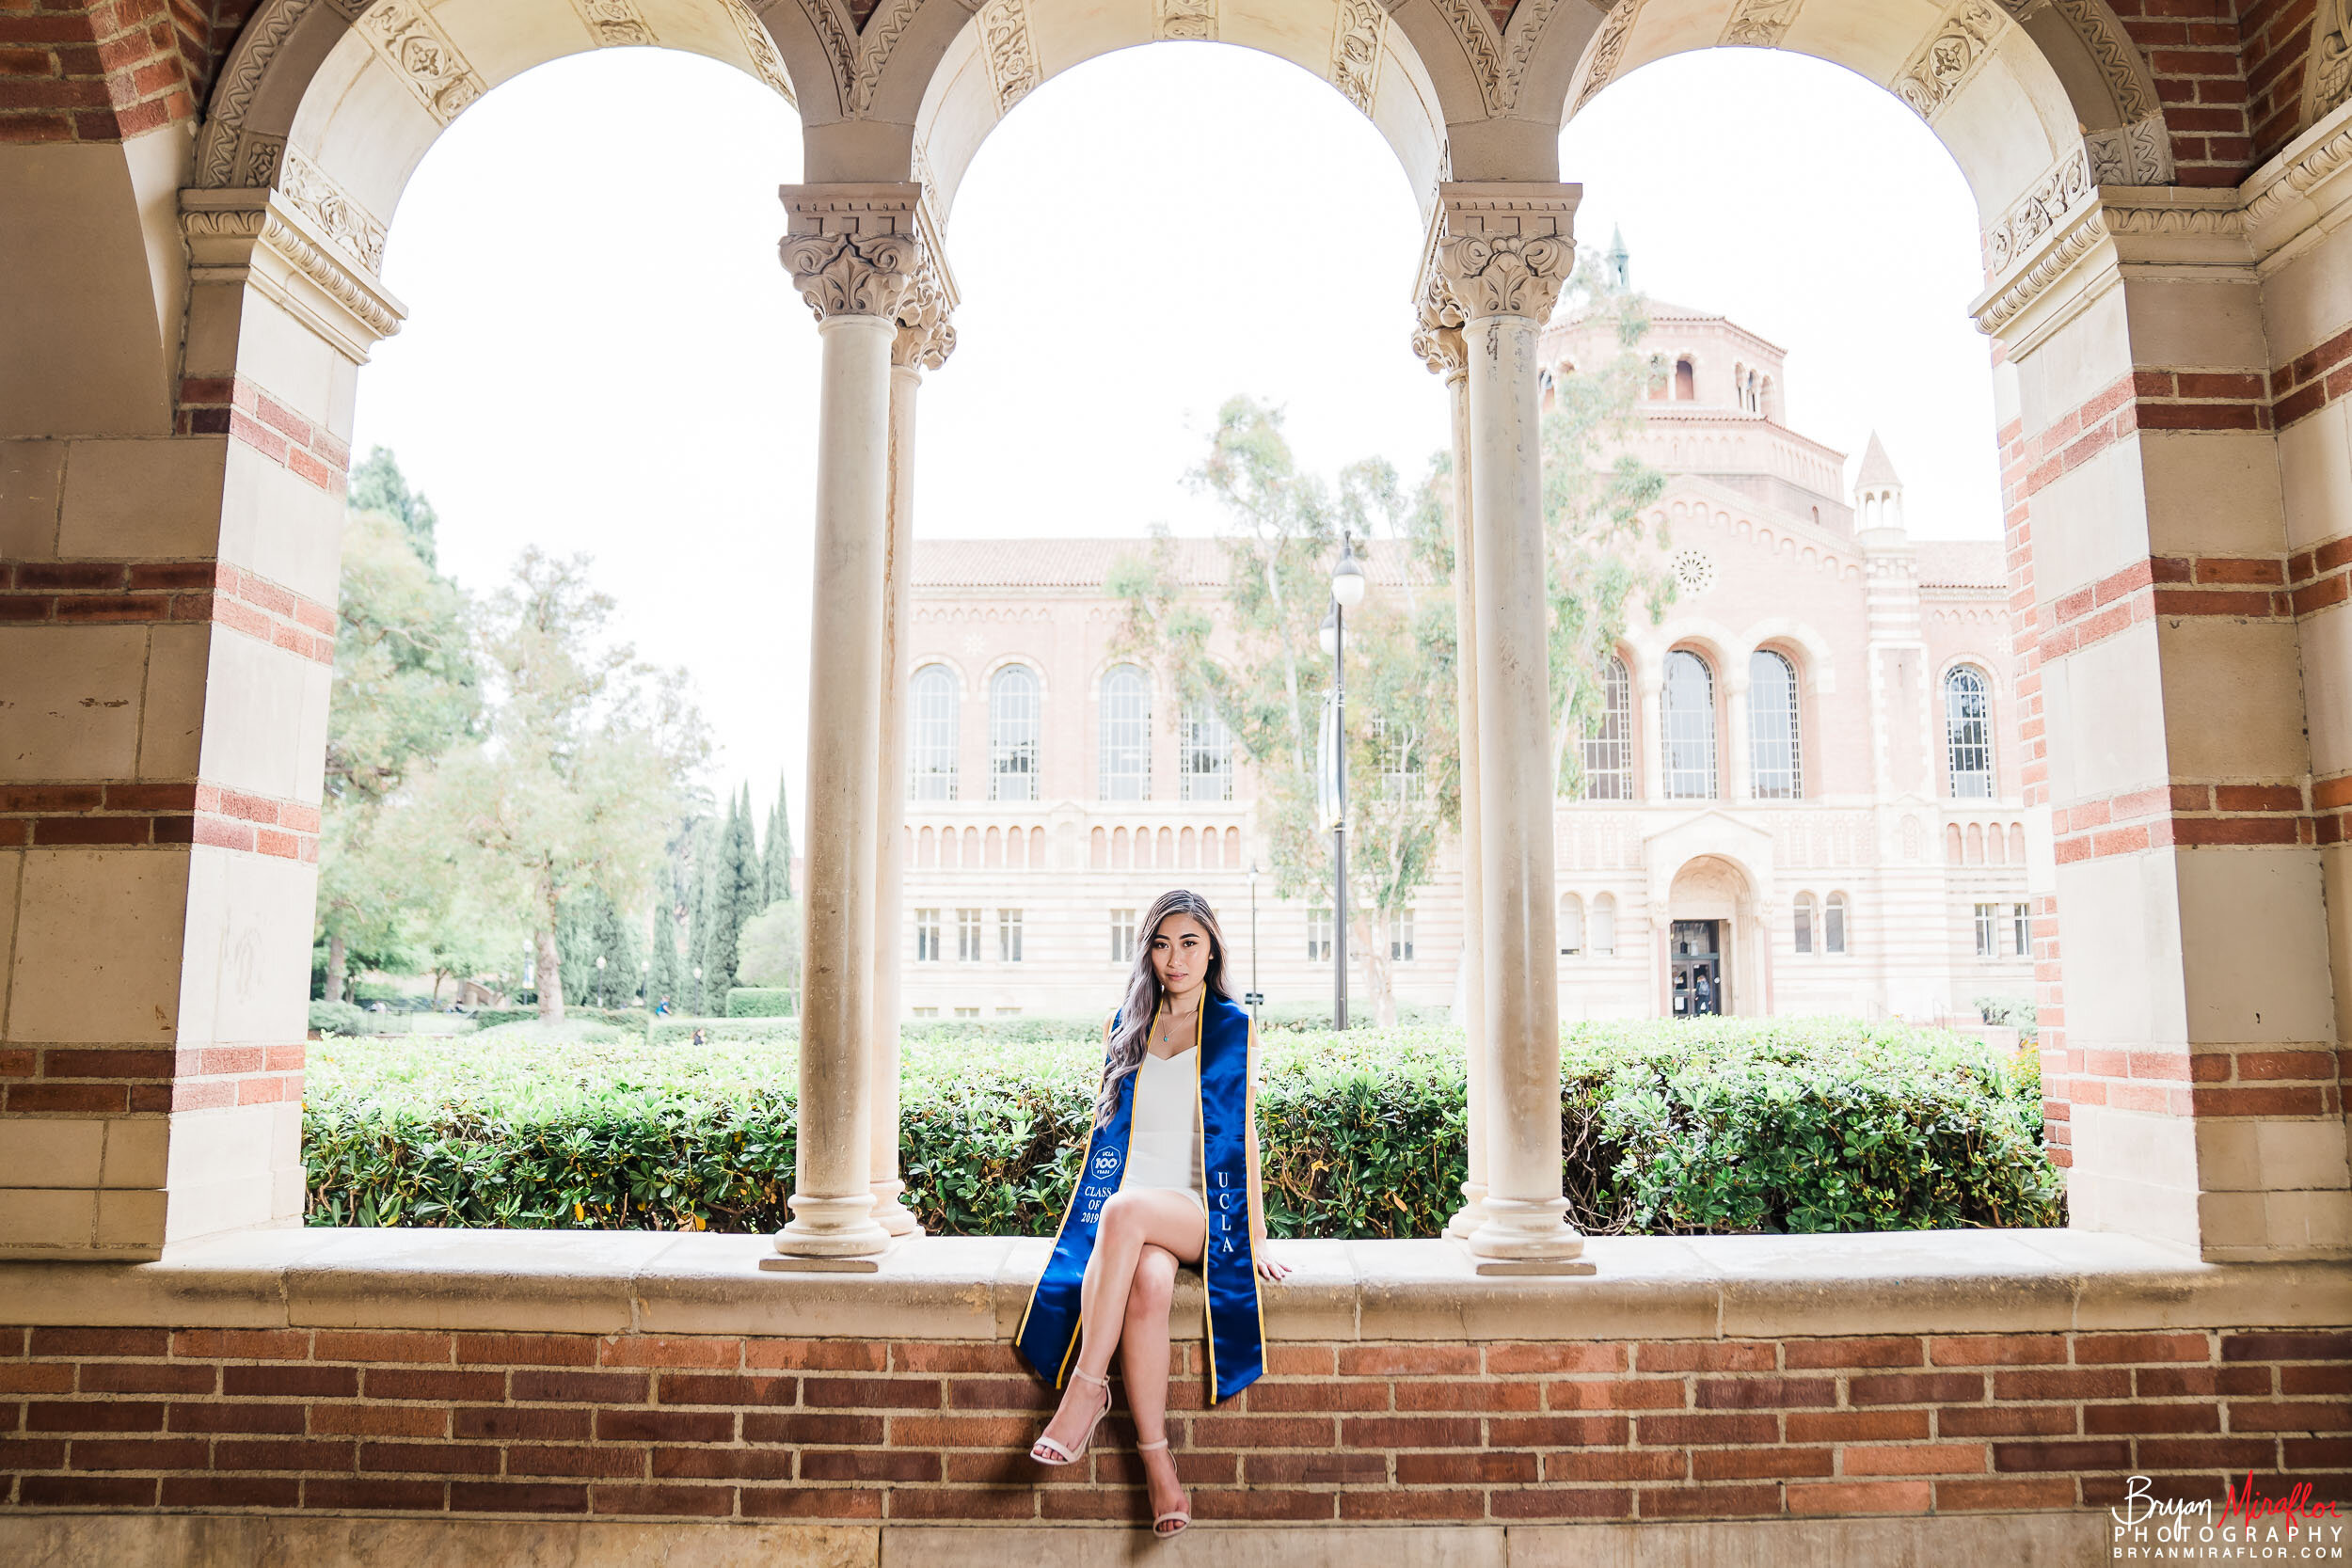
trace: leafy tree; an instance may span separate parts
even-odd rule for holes
[[[778,899],[744,927],[740,941],[739,977],[741,985],[760,987],[797,987],[801,980],[802,950],[802,907],[796,899]]]
[[[413,777],[444,750],[479,729],[482,698],[468,629],[469,605],[456,586],[434,572],[408,522],[387,507],[386,497],[406,498],[421,509],[429,550],[431,509],[409,495],[391,453],[380,448],[371,456],[345,519],[337,640],[326,739],[317,926],[326,950],[325,989],[328,1000],[343,1000],[352,968],[432,968],[432,956],[469,941],[451,921],[459,911],[444,906],[419,930],[417,911],[430,909],[406,836],[388,832],[388,816],[397,810]]]
[[[643,977],[636,938],[617,907],[604,892],[593,884],[565,902],[559,919],[558,937],[565,995],[599,1008],[629,1006]]]
[[[1380,1019],[1393,1020],[1385,928],[1433,874],[1442,827],[1458,820],[1459,779],[1454,761],[1452,600],[1441,580],[1426,581],[1415,512],[1388,464],[1371,459],[1349,466],[1333,483],[1298,472],[1276,410],[1238,397],[1225,404],[1194,483],[1223,503],[1228,570],[1220,618],[1182,586],[1168,540],[1120,563],[1108,587],[1126,608],[1119,641],[1123,653],[1151,664],[1176,699],[1169,716],[1213,714],[1224,721],[1255,772],[1280,897],[1328,895],[1331,839],[1319,804],[1318,752],[1332,671],[1318,641],[1343,531],[1406,567],[1405,587],[1377,594],[1347,617],[1350,940]]]
[[[1605,670],[1637,607],[1656,625],[1676,594],[1677,583],[1663,563],[1669,537],[1661,522],[1653,532],[1644,515],[1663,490],[1664,476],[1626,447],[1642,423],[1639,404],[1645,387],[1665,369],[1661,360],[1640,350],[1649,325],[1645,299],[1624,285],[1597,251],[1581,252],[1562,304],[1566,314],[1613,320],[1616,353],[1605,362],[1584,365],[1555,378],[1553,405],[1542,425],[1551,694],[1556,715],[1552,735],[1553,773],[1563,795],[1582,796],[1582,748],[1573,742],[1595,732],[1605,715]]]
[[[644,907],[664,850],[665,827],[683,806],[687,781],[707,758],[708,742],[679,672],[656,671],[607,634],[615,603],[589,585],[587,557],[551,558],[534,547],[525,550],[509,583],[486,604],[478,633],[480,657],[493,679],[496,703],[486,742],[453,751],[434,773],[433,809],[444,832],[469,849],[485,893],[532,932],[541,1017],[561,1021],[566,996],[558,933],[565,900],[593,887],[616,907]]]
[[[437,513],[422,493],[411,490],[391,451],[378,445],[372,449],[366,460],[351,469],[347,503],[353,511],[380,513],[398,523],[417,556],[430,569],[437,569]]]
[[[763,893],[766,905],[792,899],[791,872],[793,852],[785,779],[780,772],[776,801],[771,810],[766,830],[763,869]]]
[[[704,981],[712,911],[710,890],[713,883],[717,834],[710,818],[702,817],[691,823],[686,851],[688,865],[687,895],[688,919],[682,984],[688,1010],[695,1016],[709,1016]]]

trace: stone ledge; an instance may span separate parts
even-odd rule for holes
[[[2335,1327],[2352,1322],[2352,1265],[2334,1263],[2210,1264],[2161,1244],[2105,1232],[2006,1230],[1815,1236],[1592,1239],[1593,1277],[1481,1278],[1456,1245],[1441,1241],[1279,1243],[1295,1273],[1263,1290],[1267,1337],[1294,1340],[1649,1339],[2217,1327]],[[767,1237],[620,1231],[262,1229],[167,1247],[163,1260],[139,1264],[0,1262],[0,1323],[198,1327],[396,1327],[600,1333],[784,1335],[857,1338],[1010,1339],[1049,1248],[1044,1239],[928,1238],[899,1247],[870,1275],[760,1273]],[[1174,1323],[1197,1338],[1202,1315],[1197,1275],[1180,1275]]]
[[[2038,1515],[1979,1515],[1893,1520],[1843,1518],[1554,1526],[1482,1524],[1300,1527],[1203,1522],[1178,1543],[1157,1544],[1137,1529],[1076,1524],[1052,1527],[880,1525],[855,1527],[737,1523],[663,1524],[87,1514],[0,1517],[0,1552],[27,1568],[72,1568],[99,1560],[128,1568],[209,1568],[213,1564],[303,1562],[370,1568],[560,1561],[573,1568],[625,1568],[654,1561],[718,1568],[961,1568],[975,1562],[1020,1562],[1037,1568],[1127,1568],[1127,1564],[1217,1561],[1221,1568],[1360,1568],[1367,1562],[1453,1568],[1800,1568],[1893,1563],[1999,1563],[2005,1568],[2054,1568],[2106,1560],[2106,1514],[2086,1511]]]

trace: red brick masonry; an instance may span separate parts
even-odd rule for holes
[[[2159,1494],[2219,1497],[2225,1476],[2310,1481],[2323,1499],[2352,1497],[2352,1333],[2192,1331],[1585,1343],[1274,1342],[1267,1377],[1222,1408],[1203,1411],[1199,1381],[1179,1377],[1170,1433],[1200,1518],[1267,1521],[1557,1521],[2074,1510],[2107,1506],[2133,1473],[2156,1477]],[[1004,1343],[381,1331],[32,1327],[0,1329],[0,1506],[17,1509],[189,1510],[832,1520],[1139,1521],[1140,1491],[1086,1484],[1133,1481],[1132,1432],[1116,1417],[1077,1475],[1042,1469],[1025,1456],[1050,1400]],[[1176,1346],[1180,1373],[1200,1349]]]

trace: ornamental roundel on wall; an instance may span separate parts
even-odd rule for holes
[[[1694,547],[1686,547],[1676,553],[1671,562],[1671,569],[1683,594],[1692,596],[1702,594],[1711,588],[1715,580],[1715,563],[1704,550]]]

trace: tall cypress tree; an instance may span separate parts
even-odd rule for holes
[[[707,952],[710,921],[710,898],[713,834],[707,819],[696,819],[689,851],[690,872],[687,892],[689,921],[681,983],[688,1010],[695,1016],[708,1016],[706,987],[697,970],[707,971]]]
[[[793,895],[791,881],[792,847],[785,778],[780,772],[777,798],[768,818],[763,871],[764,905],[790,899]]]
[[[673,891],[666,874],[660,879],[650,934],[650,969],[646,977],[645,1003],[650,1009],[668,997],[674,1009],[685,1006],[689,1000],[681,979],[683,973],[678,951],[678,934]]]
[[[734,927],[739,948],[741,930],[767,907],[765,869],[759,854],[748,782],[743,786],[730,859],[736,867]]]
[[[724,1010],[727,991],[738,982],[740,929],[757,914],[761,869],[754,845],[748,787],[739,797],[729,798],[727,816],[715,836],[707,887],[709,912],[704,939],[704,991],[706,1004],[714,1015]]]

